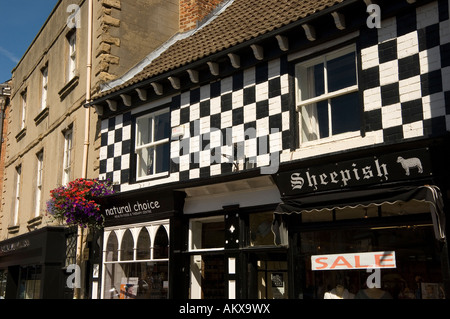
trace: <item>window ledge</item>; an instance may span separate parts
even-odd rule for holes
[[[66,83],[62,89],[58,92],[59,95],[61,100],[62,100],[78,85],[79,81],[79,77],[80,76],[76,75],[70,81]]]
[[[23,138],[26,134],[26,128],[23,128],[15,137],[17,142]]]
[[[40,123],[48,116],[49,112],[49,108],[48,106],[42,110],[34,119],[35,125],[38,125]]]
[[[30,219],[27,223],[27,227],[35,227],[41,224],[42,222],[43,217],[41,216],[37,216],[37,217]]]
[[[7,229],[9,234],[11,234],[18,233],[19,231],[20,226],[18,225],[14,225],[16,226],[8,226]]]

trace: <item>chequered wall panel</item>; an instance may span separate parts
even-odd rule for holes
[[[435,2],[418,8],[414,11],[381,22],[381,28],[364,32],[361,51],[362,71],[361,88],[363,89],[366,126],[367,131],[373,131],[382,130],[384,142],[395,142],[403,139],[440,134],[450,129],[450,103],[450,35],[449,2],[445,0]]]

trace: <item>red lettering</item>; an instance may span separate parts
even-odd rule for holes
[[[382,267],[395,267],[395,263],[393,258],[393,254],[377,254],[373,257],[375,257],[375,265],[381,268]],[[390,262],[394,262],[391,264],[383,264],[382,266],[382,263],[387,263]],[[390,257],[392,258],[387,258]]]
[[[321,259],[326,260],[329,258],[325,257],[320,257],[322,258],[318,258],[313,261],[316,263],[322,264],[322,266],[320,267],[316,267],[317,270],[319,270],[327,268],[328,264],[325,262],[320,261],[323,260]]]
[[[338,266],[345,266],[349,269],[352,269],[353,267],[343,256],[339,256],[334,262],[331,266],[330,269],[334,269]],[[342,262],[342,264],[339,264],[339,262]]]
[[[361,265],[360,262],[360,257],[362,256],[359,256],[355,255],[355,268],[367,268],[370,266],[368,265]]]

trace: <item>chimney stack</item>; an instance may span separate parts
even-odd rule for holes
[[[179,21],[179,25],[180,32],[185,32],[194,29],[197,25],[197,23],[201,21],[217,7],[223,0],[179,0],[179,15],[180,19]]]

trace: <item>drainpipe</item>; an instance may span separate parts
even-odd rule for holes
[[[88,30],[87,34],[88,38],[87,49],[86,80],[86,103],[91,103],[91,87],[92,65],[92,55],[93,11],[93,0],[88,0]],[[83,153],[82,172],[82,178],[87,178],[88,162],[88,154],[90,142],[90,108],[85,108],[85,122],[84,145]],[[84,227],[78,227],[77,245],[78,264],[79,268],[82,274],[86,272],[83,266],[82,268],[84,258],[83,253],[83,247]],[[81,299],[81,288],[75,288],[74,299]],[[79,282],[83,287],[85,281]]]

